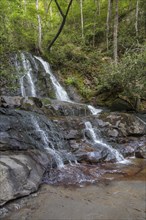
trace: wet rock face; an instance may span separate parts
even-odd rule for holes
[[[31,116],[28,112],[16,110],[1,108],[0,111],[0,122],[1,120],[0,129],[0,149],[3,150],[9,149],[10,150],[16,150],[33,149],[35,146],[35,142],[34,135],[35,135],[33,131],[34,130],[34,126],[31,121]]]
[[[140,152],[141,144],[145,150],[146,148],[146,124],[138,117],[133,114],[121,113],[102,113],[97,120],[98,125],[104,136],[112,143],[116,143],[115,148],[119,150],[122,154],[125,157],[130,156],[134,156],[136,152]]]
[[[28,195],[32,192],[36,191],[41,182],[44,173],[46,168],[47,168],[49,161],[49,160],[45,154],[38,151],[31,151],[29,152],[1,152],[0,161],[0,205],[4,204],[8,201],[13,199],[27,195]]]
[[[17,96],[0,96],[0,107],[5,108],[17,108],[17,109],[29,111],[44,114],[50,117],[55,116],[87,116],[92,114],[87,106],[87,105],[75,103],[71,103],[54,100],[52,100],[48,98],[27,97]]]
[[[91,123],[94,129],[95,135],[100,138],[99,130],[100,132],[104,143],[108,143],[124,155],[124,157],[134,155],[141,158],[145,158],[146,140],[145,136],[146,132],[145,124],[140,119],[133,115],[122,113],[102,113],[98,116],[92,116],[87,106],[74,103],[70,103],[55,101],[45,98],[42,99],[34,97],[11,97],[1,96],[0,101],[0,176],[1,181],[0,183],[1,205],[12,199],[29,194],[37,189],[41,181],[47,167],[48,171],[50,166],[55,167],[57,164],[53,152],[57,151],[63,162],[66,163],[78,161],[79,163],[94,164],[105,162],[115,162],[115,157],[111,151],[102,144],[94,141],[89,129],[86,126],[86,122]],[[52,150],[47,150],[49,146]]]

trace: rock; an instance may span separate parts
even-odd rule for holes
[[[140,147],[136,150],[135,155],[136,158],[141,158],[146,159],[146,145]]]
[[[109,130],[108,132],[108,136],[113,137],[117,137],[119,133],[118,132],[116,129],[112,129],[114,130]]]
[[[134,156],[135,154],[135,150],[136,152],[137,147],[133,146],[131,146],[128,144],[124,145],[119,145],[118,150],[119,148],[120,153],[125,157]]]
[[[141,136],[146,134],[146,124],[140,119],[134,115],[133,114],[121,113],[115,113],[111,112],[113,113],[106,113],[100,114],[99,119],[103,121],[104,122],[108,122],[104,127],[103,132],[105,132],[110,138],[110,136],[115,137],[116,140],[119,137],[137,136]],[[99,127],[103,128],[102,127],[104,126],[100,126],[101,122],[99,123]]]
[[[22,98],[23,97],[17,96],[14,97],[10,96],[1,96],[0,99],[0,107],[2,107],[9,108],[7,107],[11,108],[20,107],[21,103],[20,105]]]
[[[112,102],[111,102],[110,106],[109,106],[112,111],[131,111],[135,109],[133,107],[128,101],[118,98],[116,99]]]
[[[10,97],[12,96],[0,96],[0,107],[5,108],[10,108],[29,111],[34,112],[41,113],[39,114],[44,114],[51,117],[58,116],[82,116],[91,115],[91,113],[87,105],[83,104],[80,104],[72,102],[68,103],[69,102],[64,102],[56,100],[52,100],[49,98],[28,97],[16,96]]]
[[[116,161],[116,159],[114,155],[109,149],[105,147],[105,148],[102,146],[100,146],[96,144],[94,147],[89,145],[87,147],[82,146],[82,148],[80,148],[75,152],[74,152],[78,162],[82,162],[83,161],[87,163],[91,163],[108,162],[112,162]]]
[[[76,88],[71,85],[67,86],[67,91],[69,95],[69,96],[71,99],[72,100],[78,103],[80,103],[84,100],[83,99],[78,93]]]
[[[42,178],[46,168],[47,168],[49,161],[49,160],[45,154],[41,152],[37,151],[31,152],[19,152],[5,152],[1,153],[0,160],[0,205],[4,204],[8,201],[13,199],[27,195],[37,190],[39,185],[40,185]]]

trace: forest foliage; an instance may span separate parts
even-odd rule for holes
[[[13,68],[10,64],[10,57],[22,50],[28,51],[42,55],[50,62],[55,69],[60,69],[62,82],[68,85],[74,85],[77,89],[85,98],[89,100],[96,95],[102,92],[108,91],[117,95],[121,94],[130,98],[138,95],[139,99],[146,97],[146,43],[146,0],[53,0],[4,0],[0,2],[0,61],[1,69],[0,67],[1,87],[9,82],[10,86],[15,74]],[[62,31],[52,46],[48,49],[49,45],[56,35],[61,25],[70,3],[71,3]]]

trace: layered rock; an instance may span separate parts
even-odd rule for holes
[[[47,167],[48,167],[49,159],[44,153],[36,150],[30,150],[28,151],[14,152],[16,151],[9,152],[1,152],[0,161],[0,205],[4,204],[8,201],[13,199],[27,195],[37,190],[41,182],[44,173]]]
[[[85,125],[87,121],[91,123],[93,127],[96,136],[104,142],[102,143],[107,143],[122,153],[125,157],[130,156],[135,154],[138,157],[145,158],[146,144],[146,140],[145,136],[146,132],[146,124],[135,115],[123,113],[116,113],[104,112],[97,116],[93,116],[86,105],[56,101],[45,98],[25,97],[10,97],[2,96],[0,99],[0,169],[0,177],[1,181],[0,186],[0,192],[1,196],[0,205],[4,204],[8,201],[28,194],[38,189],[38,187],[41,182],[44,172],[49,169],[50,166],[56,167],[60,158],[65,163],[74,162],[95,164],[103,162],[115,161],[115,157],[112,153],[106,146],[99,143],[93,142],[92,137]]]

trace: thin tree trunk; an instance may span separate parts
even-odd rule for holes
[[[24,0],[24,9],[26,13],[26,0]]]
[[[109,30],[110,28],[109,27],[111,15],[111,7],[112,3],[111,5],[111,0],[108,0],[108,4],[107,15],[106,28],[106,37],[107,51],[109,50]]]
[[[38,24],[38,47],[41,52],[42,47],[41,42],[42,44],[42,31],[41,22],[41,18],[39,14],[40,13],[37,14]],[[36,8],[38,12],[39,7],[39,0],[36,0]]]
[[[52,20],[53,14],[52,6],[51,5],[49,9],[50,13],[50,19],[51,19],[50,23],[50,27],[53,28],[53,24]]]
[[[81,35],[84,40],[84,25],[83,12],[83,2],[84,1],[80,0],[80,8],[81,22]]]
[[[132,8],[132,1],[134,0],[129,0],[129,12]]]
[[[101,12],[100,7],[101,9],[100,4],[100,0],[98,0],[98,14],[100,17],[100,10]]]
[[[118,6],[119,0],[115,0],[115,10],[114,25],[114,33],[113,36],[114,34],[113,39],[114,55],[114,59],[116,66],[118,62]]]
[[[136,18],[135,25],[136,35],[138,38],[138,22],[139,8],[139,0],[137,0],[136,7]]]
[[[96,9],[95,11],[94,18],[93,34],[92,46],[95,47],[95,41],[96,29],[96,25],[97,13],[99,16],[99,6],[98,8],[99,4],[98,6],[99,1],[97,0],[94,1]]]
[[[61,9],[60,6],[58,7],[59,4],[58,4],[57,0],[55,0],[56,6],[57,4],[58,9],[60,12],[63,18],[62,22],[59,28],[57,33],[51,42],[48,46],[48,50],[50,50],[52,46],[55,42],[61,33],[65,24],[66,20],[68,14],[73,1],[74,0],[70,0],[70,1],[67,8],[66,13],[64,14]]]

